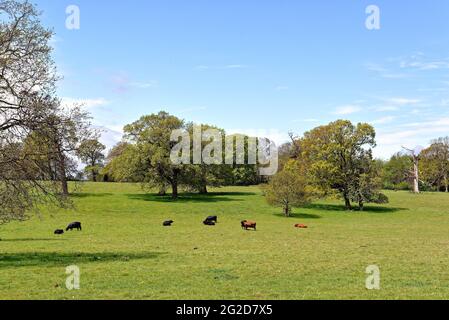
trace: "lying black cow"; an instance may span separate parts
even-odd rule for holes
[[[215,223],[219,222],[217,221],[218,219],[218,217],[216,216],[210,216],[206,218],[205,221],[210,221]]]
[[[163,226],[169,227],[170,226],[175,222],[173,220],[169,220],[164,222],[163,221]]]
[[[70,223],[66,229],[66,231],[72,231],[74,229],[78,229],[76,230],[80,231],[82,230],[81,223],[79,222],[72,222],[74,223]]]
[[[207,220],[207,218],[204,222],[203,220],[203,224],[207,226],[215,226],[215,222],[213,221]]]
[[[58,230],[55,230],[54,234],[56,235],[60,235],[64,234],[64,230],[60,229],[56,229]]]

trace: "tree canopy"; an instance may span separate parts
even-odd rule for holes
[[[0,22],[0,196],[0,223],[25,218],[28,211],[37,208],[39,203],[53,203],[61,205],[67,204],[68,187],[67,177],[73,164],[72,157],[82,137],[90,132],[87,114],[75,106],[69,110],[63,108],[55,93],[57,80],[55,64],[52,59],[50,41],[53,35],[52,31],[43,27],[39,19],[40,14],[33,5],[26,1],[0,0],[0,14],[3,18]]]
[[[76,151],[77,156],[80,158],[83,163],[87,165],[85,170],[90,173],[91,180],[95,182],[102,167],[105,156],[103,153],[106,148],[106,146],[99,142],[97,138],[90,138],[92,139],[87,139],[81,142]]]
[[[372,148],[376,146],[374,128],[367,124],[361,123],[354,125],[348,120],[338,120],[327,125],[318,127],[308,132],[298,141],[299,151],[297,160],[307,166],[311,183],[321,190],[325,194],[331,194],[336,192],[344,199],[346,209],[352,209],[352,201],[357,202],[361,210],[364,203],[386,201],[385,197],[378,195],[381,187],[380,173],[377,169],[372,154]]]

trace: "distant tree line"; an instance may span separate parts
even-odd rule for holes
[[[442,137],[431,141],[429,147],[416,154],[412,154],[407,150],[396,153],[387,161],[383,161],[379,160],[379,165],[382,169],[383,188],[393,190],[411,190],[416,192],[423,191],[434,191],[449,192],[449,137]],[[418,190],[413,186],[416,182],[418,185]],[[417,172],[413,169],[416,163]]]
[[[292,207],[306,204],[315,199],[323,197],[335,196],[342,199],[347,210],[351,210],[355,202],[359,210],[363,210],[366,203],[387,203],[388,199],[381,191],[382,189],[399,190],[408,190],[418,193],[422,191],[438,191],[449,192],[449,137],[439,138],[432,141],[429,147],[421,151],[405,149],[393,155],[388,161],[373,159],[372,150],[376,145],[374,128],[368,124],[353,125],[350,121],[340,120],[315,128],[305,133],[303,137],[296,137],[291,133],[291,141],[279,147],[280,163],[280,172],[270,179],[269,183],[263,187],[268,203],[282,207],[286,216],[291,214]]]

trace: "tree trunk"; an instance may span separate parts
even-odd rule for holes
[[[285,217],[290,217],[290,208],[288,202],[286,205],[285,203],[284,209],[284,213]]]
[[[51,181],[55,181],[56,179],[54,172],[54,171],[51,165],[51,161],[49,160],[47,163],[47,168],[49,176],[49,178]]]
[[[62,194],[64,197],[68,197],[69,195],[68,185],[66,173],[66,169],[64,156],[58,147],[58,165],[57,163],[59,174],[59,179],[61,183],[62,190]]]
[[[65,175],[66,174],[63,174],[60,179],[62,188],[62,194],[64,197],[68,197],[69,195],[68,184],[67,179]]]
[[[446,193],[449,192],[449,184],[447,174],[445,174],[444,177],[445,191]]]
[[[419,186],[419,176],[418,161],[418,157],[416,156],[414,156],[414,174],[413,179],[414,189],[414,193],[420,193]]]
[[[352,210],[352,207],[351,202],[349,198],[349,197],[346,192],[344,192],[343,197],[344,197],[345,205],[345,209],[348,210]]]
[[[207,187],[204,183],[204,185],[201,185],[200,188],[199,193],[202,194],[207,194],[208,192]]]
[[[96,169],[92,169],[92,178],[93,182],[97,182],[97,174],[95,170]]]
[[[172,198],[173,200],[177,200],[178,198],[178,187],[177,182],[173,182],[172,185]]]
[[[174,200],[178,199],[178,172],[175,170],[173,174],[173,178],[171,183],[172,191],[172,199]]]
[[[165,196],[166,194],[166,188],[164,187],[160,187],[158,192],[158,196]]]
[[[363,211],[364,209],[364,199],[361,192],[359,192],[358,195],[358,199],[359,211]]]
[[[201,168],[201,178],[199,192],[201,194],[206,194],[208,193],[207,188],[207,174],[206,169],[203,165]]]

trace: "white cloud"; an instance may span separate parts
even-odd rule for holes
[[[344,106],[338,107],[334,113],[334,114],[339,115],[347,115],[359,112],[362,110],[360,106],[354,105],[348,105]]]
[[[447,126],[449,126],[449,118],[440,118],[442,119],[438,119],[429,121],[418,122],[403,124],[402,127],[414,127],[421,130],[430,130],[439,129],[436,127],[442,126],[446,126],[446,130],[447,130]]]
[[[92,126],[96,129],[99,130],[101,135],[99,141],[105,145],[107,149],[108,150],[112,149],[113,145],[114,147],[118,142],[122,140],[123,132],[122,130],[123,126],[106,126],[98,125],[96,126]]]
[[[399,110],[400,109],[396,106],[390,106],[387,105],[383,106],[377,106],[373,109],[378,112],[395,111]]]
[[[154,80],[137,81],[133,79],[125,72],[116,73],[107,75],[108,77],[108,81],[112,86],[114,92],[119,93],[125,93],[129,91],[134,88],[139,89],[143,89],[154,88],[158,87],[158,81]],[[99,73],[104,74],[104,71],[100,70]]]
[[[411,76],[403,73],[385,73],[381,75],[383,78],[392,79],[402,79]]]
[[[370,64],[366,64],[366,66],[368,70],[379,74],[382,78],[393,79],[400,79],[409,77],[411,75],[404,73],[396,73],[384,67],[377,64],[368,63]]]
[[[148,82],[131,82],[130,81],[129,86],[141,89],[153,88],[158,86],[158,82],[156,81],[150,81]]]
[[[375,150],[376,157],[389,158],[392,154],[401,150],[402,146],[407,146],[428,145],[431,140],[441,136],[445,136],[448,134],[449,118],[443,118],[434,120],[404,124],[395,128],[396,129],[387,128],[383,130],[378,130],[377,141],[378,146]]]
[[[383,65],[373,63],[369,63],[365,65],[368,70],[377,73],[384,78],[404,78],[408,77],[413,76],[415,71],[432,71],[445,70],[449,69],[449,58],[443,58],[435,59],[427,58],[424,54],[420,52],[412,55],[387,59],[387,67],[381,66]],[[396,71],[390,71],[392,70],[398,70]]]
[[[238,69],[247,68],[247,66],[246,65],[236,64],[232,64],[230,65],[226,65],[225,68],[228,69]]]
[[[372,124],[385,124],[390,123],[396,118],[393,116],[387,116],[385,117],[371,121],[369,122]]]
[[[424,71],[428,70],[432,70],[449,69],[449,61],[446,59],[441,60],[425,61],[415,60],[417,59],[413,60],[405,60],[401,61],[400,66],[402,68],[409,68],[416,69]]]
[[[111,102],[103,98],[85,99],[77,98],[63,97],[61,100],[62,106],[65,108],[69,108],[75,106],[79,106],[87,109],[96,107],[101,106],[107,105]]]
[[[382,102],[381,104],[371,107],[371,110],[378,112],[396,111],[400,110],[401,107],[406,106],[413,106],[415,107],[422,103],[422,100],[414,98],[397,97],[393,97],[391,98],[378,98],[383,101]]]
[[[384,100],[388,103],[389,103],[400,106],[409,105],[413,105],[417,104],[421,102],[422,101],[418,99],[414,99],[399,97],[395,98],[391,98]]]

